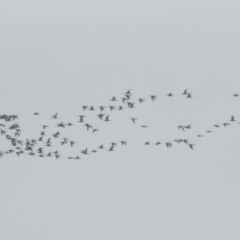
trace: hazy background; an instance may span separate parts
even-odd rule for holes
[[[113,112],[111,116],[112,123],[99,122],[92,112],[90,123],[99,128],[99,132],[93,135],[78,125],[66,131],[66,135],[79,142],[75,150],[68,148],[60,149],[63,156],[76,155],[85,147],[93,148],[113,141],[128,140],[128,147],[119,147],[112,153],[106,151],[85,157],[80,161],[70,161],[63,157],[58,161],[53,158],[43,158],[9,155],[0,160],[0,238],[6,240],[98,239],[175,240],[227,239],[238,240],[240,236],[240,174],[239,142],[240,125],[234,124],[228,128],[213,129],[212,125],[227,122],[233,114],[240,121],[240,98],[230,97],[234,93],[240,92],[240,69],[239,64],[240,44],[240,1],[206,0],[189,1],[185,0],[133,1],[82,0],[74,1],[39,0],[27,1],[0,0],[0,110],[0,114],[18,114],[24,138],[37,138],[42,124],[52,124],[52,133],[57,131],[51,115],[58,111],[63,122],[77,121],[76,116],[83,112],[79,105],[111,105],[109,99],[113,96],[121,97],[127,90],[132,89],[134,99],[155,94],[159,99],[154,103],[149,100],[144,104],[133,110]],[[143,142],[170,141],[179,137],[188,139],[197,146],[192,150],[185,145],[172,144],[174,148],[143,146]],[[187,87],[193,94],[194,99],[186,99],[180,94]],[[178,130],[176,126],[192,124],[193,129],[185,133]],[[215,131],[200,139],[195,136],[207,130]],[[129,117],[137,117],[140,121],[135,125],[130,122]],[[1,150],[7,150],[6,145],[5,139],[1,138]],[[34,111],[41,112],[39,119],[31,115]],[[176,95],[173,99],[163,95],[172,92]],[[141,124],[149,125],[149,129],[140,129]]]

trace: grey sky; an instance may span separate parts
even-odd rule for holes
[[[132,90],[134,99],[155,94],[159,98],[154,102],[148,101],[135,109],[111,113],[112,122],[104,124],[91,114],[91,123],[99,128],[99,132],[93,135],[77,125],[64,133],[78,142],[78,148],[74,150],[67,148],[61,150],[64,156],[73,155],[85,148],[93,148],[113,141],[128,140],[128,147],[119,147],[112,153],[106,151],[85,157],[80,161],[45,159],[27,156],[18,157],[13,154],[0,159],[0,239],[9,240],[95,239],[138,240],[176,240],[229,239],[236,240],[240,238],[240,214],[239,141],[240,125],[233,124],[228,128],[213,129],[212,125],[227,122],[232,114],[240,121],[239,107],[240,99],[229,96],[240,91],[239,45],[240,33],[239,1],[207,0],[121,1],[58,1],[54,0],[28,1],[0,0],[0,60],[1,114],[18,114],[24,137],[37,138],[42,124],[50,124],[53,132],[57,129],[50,118],[57,111],[63,122],[74,121],[82,111],[79,105],[111,105],[109,99],[113,96],[120,97],[128,88]],[[174,144],[170,150],[165,147],[142,146],[142,142],[171,141],[178,137],[187,138],[196,145],[193,151],[188,146]],[[192,124],[193,129],[185,133],[177,129],[178,125]],[[187,88],[193,93],[193,99],[185,99],[180,93]],[[201,139],[195,137],[207,130],[215,131]],[[129,117],[138,117],[139,123],[134,126]],[[42,113],[38,119],[31,115],[35,111]],[[172,98],[163,96],[171,91],[176,95]],[[7,147],[5,139],[1,138],[1,146]],[[148,129],[140,129],[140,124],[149,125]]]

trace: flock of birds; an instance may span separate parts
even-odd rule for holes
[[[45,157],[54,157],[58,160],[61,156],[59,150],[51,150],[55,141],[61,138],[61,141],[56,141],[62,145],[68,145],[72,148],[76,146],[76,141],[63,137],[61,132],[57,131],[53,133],[49,134],[50,126],[46,124],[42,125],[42,128],[37,139],[27,139],[25,140],[21,139],[21,126],[17,123],[11,124],[20,118],[16,115],[8,115],[4,114],[0,116],[0,121],[3,120],[5,124],[0,123],[0,134],[11,143],[11,149],[4,151],[0,151],[0,157],[2,157],[6,154],[15,154],[18,156],[25,154],[32,156]],[[89,106],[83,105],[81,106],[83,113],[90,111],[100,111],[96,116],[102,121],[107,122],[111,122],[111,111],[121,111],[126,109],[124,108],[136,108],[136,102],[133,102],[133,95],[130,89],[119,98],[113,97],[109,100],[112,102],[121,102],[122,105],[100,106]],[[69,161],[70,159],[80,160],[83,155],[88,155],[91,153],[96,153],[102,150],[115,151],[118,145],[125,146],[129,143],[125,139],[118,142],[111,142],[110,145],[106,146],[102,144],[96,148],[91,150],[88,148],[81,150],[79,155],[75,156],[68,156]],[[182,139],[178,138],[164,143],[160,141],[154,143],[146,142],[142,143],[145,145],[164,145],[168,148],[172,147],[173,143],[181,144],[182,143],[186,145],[192,150],[196,146],[187,139]],[[88,132],[96,133],[99,129],[86,122],[86,115],[82,114],[78,116],[78,124],[81,124]],[[225,127],[230,126],[230,124],[235,122],[239,124],[240,123],[236,121],[235,116],[231,116],[229,120],[221,124],[216,124],[212,126],[218,129],[221,125]],[[142,104],[148,99],[152,101],[158,100],[156,95],[151,95],[146,98],[137,98],[137,103]],[[59,128],[74,127],[73,122],[65,123],[62,121],[57,123],[56,127]],[[186,131],[192,129],[192,125],[178,126],[179,131]],[[193,98],[193,95],[186,89],[181,94],[186,98]],[[57,121],[59,118],[59,114],[55,113],[51,117],[53,121]],[[129,119],[134,125],[139,120],[134,117]],[[174,97],[174,93],[167,93],[166,97]],[[37,117],[41,114],[38,111],[32,114]],[[233,94],[232,97],[240,97],[240,94]],[[142,128],[148,128],[148,125],[141,125]],[[206,130],[207,134],[212,132],[212,130]],[[200,134],[196,137],[203,137],[204,135]]]

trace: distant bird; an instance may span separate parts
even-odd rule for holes
[[[113,101],[117,101],[116,97],[112,97],[113,98],[109,100]]]
[[[123,103],[129,99],[126,98],[121,98]]]
[[[229,126],[231,124],[227,123],[222,124],[225,126],[223,127]]]
[[[125,94],[125,97],[128,99],[126,100],[130,100],[131,96],[131,94]]]
[[[121,141],[122,146],[123,145],[127,145],[127,142],[125,141]]]
[[[114,148],[114,146],[111,146],[108,151],[115,151]]]
[[[117,143],[113,142],[111,142],[112,147],[113,146],[117,146]]]
[[[191,149],[194,149],[192,148],[196,145],[192,144],[188,144]]]
[[[81,153],[85,155],[89,154],[87,152],[88,148],[87,147],[84,151],[83,149]]]
[[[156,100],[157,96],[153,95],[150,95],[152,101]]]
[[[187,98],[192,98],[192,94],[188,93],[187,96]]]
[[[170,93],[165,96],[167,96],[172,97],[173,95],[174,94]]]
[[[139,103],[143,103],[145,100],[146,99],[141,98],[137,99],[139,100]]]
[[[148,128],[148,126],[144,125],[142,125],[142,128]]]
[[[185,131],[184,126],[178,126],[178,129],[183,129],[181,130]]]
[[[161,143],[162,142],[157,142],[156,145],[160,145]]]
[[[102,120],[105,114],[99,114],[97,115],[99,119],[100,118]]]
[[[239,97],[239,96],[238,92],[237,94],[236,94],[231,95],[235,97]]]
[[[36,112],[32,115],[41,115],[37,112]]]
[[[124,94],[129,95],[131,95],[131,93],[132,95],[131,90],[129,90]]]
[[[187,92],[188,89],[185,89],[183,93],[181,94],[185,95],[189,94]]]
[[[93,127],[91,125],[87,123],[88,124],[83,125],[87,127],[87,130],[90,130],[88,129]]]
[[[65,128],[65,124],[62,122],[56,125],[58,126],[56,127],[60,127]]]
[[[100,109],[100,111],[104,111],[105,107],[101,106],[99,107]]]
[[[93,133],[100,130],[97,129],[93,129]]]
[[[110,115],[108,115],[107,117],[106,115],[105,121],[111,121],[109,118]]]
[[[84,120],[85,116],[83,115],[79,115],[78,117],[80,118],[78,122],[84,122]]]
[[[230,122],[231,121],[236,121],[234,116],[231,116]]]
[[[133,122],[134,124],[136,122],[137,118],[130,118]]]
[[[53,120],[54,119],[57,119],[58,117],[58,113],[54,114],[56,115],[52,115]]]
[[[84,111],[88,109],[88,106],[83,105],[83,107],[82,105],[83,111]]]
[[[128,102],[128,107],[130,108],[134,108],[134,103]]]
[[[172,147],[172,143],[168,142],[166,142],[166,146],[167,148]]]

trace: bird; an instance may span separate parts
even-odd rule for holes
[[[56,125],[58,126],[56,127],[60,127],[65,128],[65,124],[62,122]]]
[[[99,107],[100,109],[100,111],[104,111],[105,107],[101,106]]]
[[[58,117],[58,113],[57,113],[53,115],[52,116],[53,119],[57,119]]]
[[[87,110],[88,108],[89,107],[84,105],[80,107],[84,108],[83,109],[83,111]]]
[[[82,154],[87,155],[88,153],[87,152],[88,148],[86,148],[86,149],[81,151]]]
[[[231,116],[230,122],[231,121],[236,121],[234,116]]]
[[[129,100],[126,98],[121,98],[123,103],[125,103],[125,101]]]
[[[71,141],[70,142],[71,147],[73,147],[73,145],[77,142]]]
[[[192,148],[196,145],[192,144],[188,144],[191,149],[194,149]]]
[[[111,146],[108,151],[115,151],[114,148],[114,146]]]
[[[178,129],[183,129],[181,130],[185,131],[184,126],[178,126]]]
[[[167,148],[172,147],[172,143],[170,142],[166,142],[166,146]]]
[[[113,146],[117,146],[117,143],[113,142],[109,143]]]
[[[152,101],[156,100],[157,96],[153,95],[150,95]]]
[[[109,118],[110,115],[108,115],[107,117],[106,115],[105,121],[111,121]]]
[[[130,118],[133,122],[134,124],[136,122],[137,118]]]
[[[84,115],[80,115],[77,117],[81,118],[79,120],[79,122],[84,122],[84,118],[87,116]]]
[[[87,130],[90,130],[88,129],[93,127],[91,125],[87,123],[88,124],[83,125],[87,127]]]
[[[132,95],[131,90],[129,90],[124,94],[127,95],[131,95],[131,93]]]
[[[105,114],[101,114],[101,113],[97,115],[99,119],[101,119],[102,120]]]
[[[136,99],[139,100],[139,103],[142,103],[146,100],[142,98],[138,98],[140,99]]]
[[[113,98],[109,100],[113,101],[117,101],[116,97],[112,97]]]

